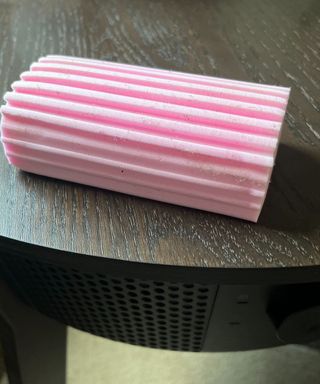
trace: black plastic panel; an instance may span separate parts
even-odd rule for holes
[[[192,351],[198,351],[202,350],[216,291],[216,286],[182,282],[144,280],[135,278],[125,277],[121,278],[103,273],[83,270],[65,265],[56,265],[38,260],[11,255],[4,257],[6,268],[18,287],[19,293],[27,301],[41,312],[76,328],[101,336],[115,340],[133,344],[165,349]]]

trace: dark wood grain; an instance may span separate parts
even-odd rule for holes
[[[316,0],[229,0],[202,1],[170,0],[116,0],[87,1],[75,0],[53,1],[16,0],[0,2],[0,94],[4,93],[21,72],[40,56],[51,53],[68,54],[233,78],[293,87],[277,161],[267,199],[258,225],[222,216],[147,200],[20,172],[8,165],[1,149],[0,162],[0,235],[49,247],[117,259],[174,265],[210,267],[245,267],[254,268],[312,266],[320,266],[320,180],[319,80],[320,76],[320,2]]]

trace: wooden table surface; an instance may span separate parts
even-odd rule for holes
[[[292,91],[277,160],[267,198],[258,224],[186,208],[179,207],[29,174],[19,171],[8,165],[1,148],[0,155],[0,242],[7,238],[64,250],[116,259],[181,266],[259,268],[307,266],[320,266],[320,165],[319,95],[320,79],[320,0],[200,0],[70,0],[58,1],[8,0],[0,2],[0,94],[10,89],[10,84],[40,56],[51,53],[83,56],[122,62],[292,87]]]

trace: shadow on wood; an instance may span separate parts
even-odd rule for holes
[[[259,220],[259,224],[275,229],[308,232],[318,225],[320,212],[320,180],[319,175],[320,165],[318,161],[309,155],[294,148],[281,143],[278,153],[266,200]]]

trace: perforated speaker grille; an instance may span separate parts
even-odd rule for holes
[[[102,273],[88,272],[70,267],[53,265],[45,262],[19,257],[10,256],[5,258],[6,267],[17,283],[21,294],[35,307],[40,311],[67,324],[94,334],[115,340],[133,344],[166,349],[192,351],[201,351],[217,286],[206,286],[198,284],[162,281],[155,281],[126,278],[118,278]]]

